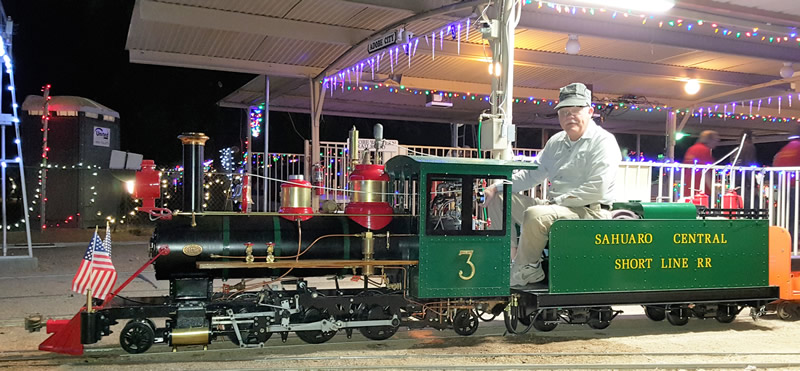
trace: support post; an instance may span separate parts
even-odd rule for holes
[[[245,159],[245,175],[243,180],[241,210],[245,213],[251,213],[252,195],[251,191],[252,185],[252,163],[253,159],[252,144],[252,132],[249,121],[247,121],[245,129],[247,133],[246,146],[245,150],[247,155]]]
[[[494,71],[492,79],[492,116],[501,119],[500,129],[495,131],[495,135],[503,139],[506,147],[502,149],[492,150],[492,157],[496,159],[511,160],[513,156],[512,151],[513,143],[516,139],[516,129],[513,124],[513,116],[512,112],[513,104],[514,48],[515,29],[521,15],[522,2],[516,2],[512,0],[503,0],[498,8],[499,37],[490,42]]]
[[[669,110],[667,114],[666,125],[666,156],[668,161],[674,162],[674,155],[676,140],[676,131],[677,119],[676,114],[674,110]]]
[[[314,81],[314,79],[309,79],[309,81],[311,92],[311,129],[312,134],[311,145],[311,155],[309,168],[313,168],[314,165],[319,165],[321,161],[320,152],[320,140],[319,136],[320,120],[325,94],[325,86]],[[312,207],[315,213],[319,210],[320,202],[320,198],[317,192],[312,192]]]
[[[269,163],[269,76],[264,74],[264,152],[264,176],[269,177],[267,170]],[[267,206],[267,201],[269,197],[270,185],[269,179],[264,178],[264,196],[261,198],[264,200],[262,209],[260,210],[265,212],[268,211]]]
[[[636,134],[636,158],[638,159],[640,155],[641,149],[641,134]]]
[[[3,256],[7,256],[7,236],[8,232],[7,223],[8,225],[7,216],[7,200],[8,202],[6,182],[7,183],[6,169],[7,165],[6,150],[6,126],[11,123],[0,123],[0,129],[2,129],[2,134],[0,140],[0,181],[2,184],[2,208],[2,235]],[[20,171],[24,171],[20,165]],[[27,210],[23,210],[23,212],[27,212]]]
[[[48,127],[50,115],[49,114],[49,102],[50,98],[49,93],[50,89],[50,85],[46,85],[43,89],[44,94],[43,95],[44,100],[43,107],[42,123],[43,127],[43,133],[41,177],[41,187],[40,210],[40,232],[44,231],[46,223],[46,205],[47,195],[46,191],[47,181],[47,163],[49,147],[48,146]]]

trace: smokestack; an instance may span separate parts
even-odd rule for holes
[[[184,168],[183,187],[183,205],[182,210],[188,212],[203,212],[203,206],[204,187],[203,189],[204,175],[204,171],[203,167],[204,159],[204,148],[205,142],[210,138],[202,133],[189,132],[178,136],[183,145],[183,164]]]

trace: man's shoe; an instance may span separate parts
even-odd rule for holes
[[[516,272],[511,273],[510,286],[525,286],[529,284],[536,283],[545,280],[545,274],[541,266],[541,262],[526,265]]]

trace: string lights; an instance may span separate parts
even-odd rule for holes
[[[525,0],[524,5],[537,4],[537,9],[550,10],[560,14],[591,17],[608,17],[613,20],[654,27],[665,28],[684,29],[688,32],[697,32],[715,36],[739,39],[746,39],[766,43],[796,43],[800,47],[800,38],[797,31],[793,29],[784,33],[773,32],[769,34],[765,34],[756,27],[750,28],[727,26],[720,23],[701,19],[686,19],[660,15],[641,14],[632,10],[622,11],[608,10],[604,8],[565,5],[555,2]]]
[[[256,138],[260,136],[262,125],[264,122],[264,110],[265,106],[262,102],[262,104],[258,106],[250,106],[249,123],[252,137]]]

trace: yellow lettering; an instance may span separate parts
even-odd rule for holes
[[[611,244],[619,244],[619,235],[617,234],[612,234],[611,239]]]
[[[602,244],[601,236],[600,234],[596,234],[595,239],[595,244],[597,245]]]
[[[680,243],[678,239],[679,235],[679,233],[678,235],[677,233],[673,235],[673,240],[675,244],[679,244]],[[662,260],[663,262],[663,259]]]
[[[721,233],[721,243],[726,244],[728,243],[726,239],[725,238],[724,232],[722,235]]]
[[[609,243],[608,235],[604,235],[603,238],[603,243],[604,245],[608,245]]]
[[[705,243],[711,243],[711,234],[704,234],[705,238]]]
[[[695,235],[693,234],[689,234],[688,237],[688,242],[692,244],[695,244],[696,242]]]
[[[647,233],[646,235],[645,233],[645,241],[647,244],[651,244],[653,241],[653,235],[651,233]]]
[[[686,244],[687,242],[686,234],[681,234],[681,242],[682,244]]]
[[[652,258],[629,258],[625,259],[615,259],[614,264],[614,270],[623,270],[646,269],[650,269],[651,267]]]
[[[683,268],[688,268],[688,258],[681,258],[681,263],[680,267]]]
[[[708,257],[706,258],[705,259],[705,264],[707,268],[711,268],[712,267],[711,264],[711,259],[712,258]]]
[[[697,267],[700,268],[704,268],[703,262],[703,258],[697,258]]]
[[[664,269],[668,267],[665,264],[665,259],[663,258],[661,258],[661,268]]]

